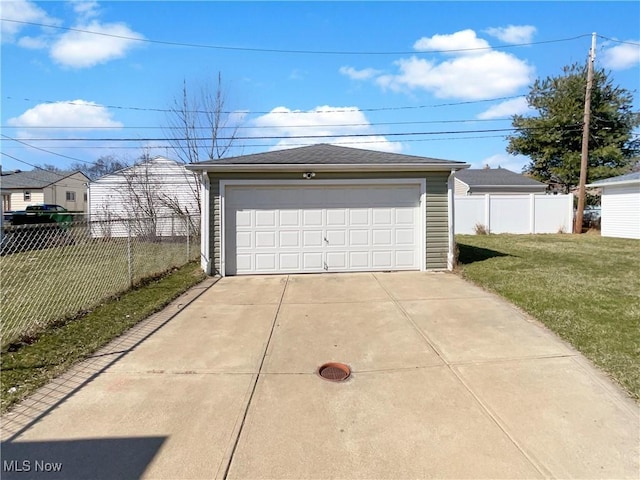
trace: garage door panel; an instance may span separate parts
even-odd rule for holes
[[[322,227],[323,221],[322,209],[309,209],[303,211],[303,227]]]
[[[265,271],[276,272],[276,253],[256,253],[255,256],[255,269],[258,271]]]
[[[255,213],[255,227],[267,227],[272,228],[276,226],[276,210],[256,210]]]
[[[299,210],[279,210],[279,225],[282,227],[300,227],[300,214]]]
[[[352,208],[349,212],[349,224],[352,226],[369,226],[369,209],[361,208]]]
[[[303,264],[303,271],[320,271],[323,267],[323,254],[320,252],[302,252]]]
[[[275,273],[282,272],[364,271],[402,269],[420,269],[421,245],[420,187],[411,185],[367,186],[279,187],[228,187],[225,196],[225,274]]]
[[[280,237],[279,246],[282,248],[300,248],[300,231],[280,231]]]
[[[323,244],[323,234],[322,230],[311,230],[302,232],[303,238],[303,248],[310,247],[321,247]]]
[[[325,236],[328,247],[343,247],[347,245],[346,239],[347,233],[344,229],[342,230],[327,230]]]
[[[372,233],[373,246],[388,246],[392,245],[392,233],[391,229],[374,229]]]
[[[395,225],[413,225],[415,222],[415,208],[407,207],[401,208],[395,208]]]
[[[346,209],[337,209],[333,208],[326,211],[326,226],[347,226],[347,218]]]
[[[252,248],[252,233],[249,231],[238,231],[236,234],[236,246],[239,248]]]
[[[266,248],[276,248],[276,232],[272,231],[256,231],[255,234],[255,249]]]
[[[247,210],[240,210],[236,212],[235,219],[235,223],[237,227],[252,227],[252,212]]]
[[[373,226],[384,225],[391,225],[393,216],[392,215],[392,209],[384,208],[377,208],[373,210]]]
[[[349,230],[349,246],[354,247],[358,247],[369,246],[369,230]]]
[[[416,237],[415,229],[411,228],[397,228],[395,231],[395,245],[413,245],[415,242],[415,235]]]
[[[416,256],[415,251],[411,250],[395,250],[395,266],[402,268],[408,268],[415,265],[416,260]]]
[[[328,269],[345,270],[347,269],[347,252],[343,251],[336,252],[326,252],[326,262]]]
[[[296,271],[301,269],[300,260],[300,256],[297,252],[295,253],[279,253],[279,264],[280,270],[285,271]]]
[[[357,270],[367,270],[370,266],[370,252],[366,251],[350,251],[349,254],[349,265],[350,269]]]
[[[382,269],[388,269],[392,267],[393,252],[389,250],[384,251],[372,251],[372,267]]]

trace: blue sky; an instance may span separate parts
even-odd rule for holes
[[[227,99],[226,108],[240,127],[233,155],[322,142],[470,162],[475,168],[487,164],[520,171],[528,159],[506,154],[505,131],[489,131],[511,128],[510,114],[527,112],[524,97],[535,78],[560,74],[563,66],[586,61],[593,31],[597,33],[596,65],[607,69],[615,83],[634,92],[635,111],[640,105],[640,2],[159,2],[91,1],[41,2],[2,0],[1,148],[3,169],[30,169],[29,164],[53,164],[63,169],[75,159],[90,162],[109,154],[133,161],[143,153],[175,158],[166,141],[167,112],[186,81],[191,93],[213,82],[220,71]],[[317,134],[324,138],[292,138]]]

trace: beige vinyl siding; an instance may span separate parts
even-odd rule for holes
[[[16,191],[12,191],[10,195],[10,207],[12,211],[20,211],[25,210],[27,206],[45,203],[44,199],[45,199],[44,191],[36,189],[21,189]],[[31,194],[30,200],[26,201],[24,199],[24,192],[28,190]]]
[[[468,185],[460,180],[456,178],[454,184],[454,195],[458,196],[462,196],[467,195],[468,189]]]
[[[88,180],[85,176],[80,173],[76,173],[48,186],[44,189],[44,203],[55,204],[59,205],[70,211],[81,212],[87,212],[87,203],[84,198],[88,190],[87,186]],[[66,192],[75,192],[75,201],[66,201]]]
[[[427,269],[433,269],[438,270],[447,268],[448,235],[447,185],[449,172],[428,172],[424,173],[416,172],[366,172],[356,175],[352,173],[330,172],[316,172],[314,179],[309,181],[311,185],[314,180],[334,180],[351,179],[355,180],[370,179],[387,179],[426,178],[426,257]],[[212,274],[220,274],[221,270],[220,256],[221,248],[220,180],[302,180],[301,172],[284,173],[280,172],[268,172],[266,173],[231,173],[223,174],[209,173],[210,185],[210,255],[212,259]]]

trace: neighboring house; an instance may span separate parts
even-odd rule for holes
[[[94,229],[94,235],[107,236],[119,236],[147,234],[165,236],[184,234],[184,222],[177,217],[193,216],[198,224],[199,210],[199,183],[194,173],[186,169],[183,164],[163,157],[156,157],[148,161],[108,174],[89,184],[89,212],[92,221],[104,220],[104,228]]]
[[[455,173],[455,195],[459,196],[466,195],[495,194],[545,194],[547,189],[547,185],[520,174],[511,171],[503,168],[491,169],[488,168],[484,169],[466,169]]]
[[[73,212],[87,212],[87,185],[90,180],[81,171],[67,172],[54,172],[43,170],[32,170],[30,171],[19,171],[9,174],[4,174],[0,177],[2,193],[2,207],[4,212],[24,210],[28,205],[43,204],[57,204]]]
[[[406,270],[440,270],[453,268],[454,250],[453,225],[453,172],[468,167],[466,163],[320,144],[311,146],[188,164],[190,170],[203,173],[201,262],[206,274],[219,275]]]
[[[640,239],[640,171],[623,175],[601,180],[592,183],[586,186],[601,189],[601,235],[607,237],[614,237]]]

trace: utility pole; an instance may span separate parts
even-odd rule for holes
[[[585,204],[585,187],[587,175],[588,159],[589,149],[588,151],[591,102],[591,94],[593,82],[596,43],[596,35],[595,31],[592,35],[591,49],[589,55],[587,73],[587,79],[584,110],[584,114],[581,155],[581,162],[579,182],[578,203],[574,227],[574,233],[582,233],[583,215]]]

